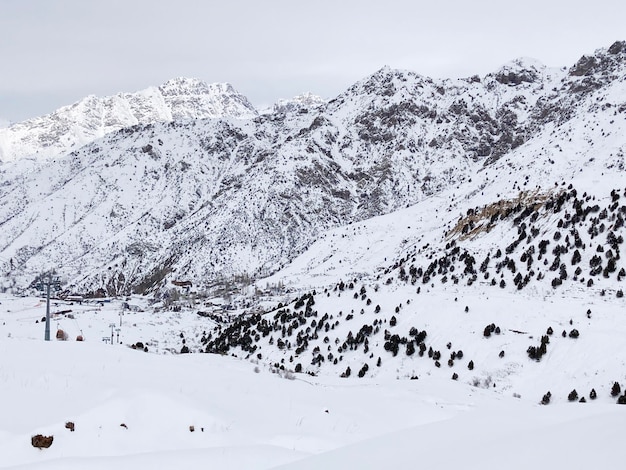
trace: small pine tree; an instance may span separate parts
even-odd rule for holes
[[[618,382],[614,382],[614,383],[611,390],[611,396],[614,397],[618,396],[621,392],[621,388],[619,383]]]
[[[473,370],[474,368],[474,364],[473,360],[470,360],[468,364],[468,368],[469,370]]]
[[[549,390],[543,397],[541,401],[542,406],[543,405],[546,405],[550,403],[551,397],[551,393]]]
[[[578,394],[576,390],[574,389],[569,393],[568,397],[568,401],[573,402],[571,401],[576,401],[578,398]]]
[[[595,400],[597,397],[597,392],[592,387],[592,389],[589,396],[591,400]]]

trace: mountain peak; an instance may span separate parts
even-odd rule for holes
[[[158,87],[162,94],[179,93],[183,91],[198,89],[208,89],[207,83],[202,80],[197,78],[181,77],[176,77],[168,80]]]
[[[390,66],[386,65],[355,84],[346,92],[349,94],[356,94],[375,95],[389,97],[395,94],[398,90],[406,87],[411,83],[419,83],[430,80],[412,71],[391,68]]]
[[[608,48],[597,49],[593,55],[583,55],[574,66],[570,68],[569,72],[570,76],[577,76],[606,75],[620,67],[626,62],[626,41],[616,41]]]
[[[309,112],[307,110],[319,108],[325,105],[327,101],[321,97],[310,92],[305,92],[290,99],[285,100],[281,99],[271,108],[271,112],[278,113],[303,112]]]
[[[0,128],[0,161],[9,161],[31,156],[43,159],[65,154],[109,133],[132,125],[192,119],[223,118],[248,119],[259,115],[247,98],[239,93],[228,83],[219,83],[209,84],[197,78],[178,77],[167,81],[158,87],[152,87],[133,93],[120,93],[114,96],[100,97],[89,95],[71,105],[62,107],[50,114],[14,124],[9,128]]]
[[[259,114],[248,99],[235,90],[230,83],[217,83],[209,84],[197,78],[180,77],[169,80],[157,89],[171,109],[173,120],[181,119],[212,118],[228,117],[245,119],[254,117]]]
[[[230,83],[212,83],[210,84],[198,78],[190,77],[178,77],[168,80],[158,87],[158,88],[163,95],[186,94],[239,94]]]
[[[494,77],[496,81],[504,85],[515,86],[525,83],[533,83],[540,79],[546,69],[545,65],[536,59],[525,57],[520,57],[505,64],[494,73],[489,75]]]

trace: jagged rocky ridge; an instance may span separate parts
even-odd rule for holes
[[[208,119],[137,125],[121,129],[66,156],[40,165],[29,160],[1,166],[0,255],[18,283],[28,282],[35,272],[56,267],[79,290],[103,288],[109,293],[145,292],[168,279],[188,279],[206,285],[225,275],[264,276],[281,268],[303,251],[325,230],[387,213],[441,195],[460,194],[490,203],[515,196],[523,189],[539,188],[544,191],[555,181],[569,180],[584,166],[588,172],[623,171],[624,150],[623,128],[626,117],[624,42],[581,59],[572,69],[551,70],[529,60],[518,60],[485,77],[436,81],[412,73],[383,68],[323,106],[260,116],[250,120]],[[514,178],[506,188],[500,182]]]
[[[45,159],[61,156],[117,130],[135,125],[195,119],[228,117],[248,119],[258,114],[252,104],[228,83],[209,84],[197,79],[177,78],[168,81],[158,87],[153,87],[134,93],[123,93],[101,98],[91,95],[69,106],[64,107],[50,114],[21,122],[0,130],[0,162],[12,161],[27,158]]]

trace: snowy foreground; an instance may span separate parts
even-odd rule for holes
[[[605,398],[584,404],[558,402],[545,407],[538,404],[537,397],[518,397],[426,374],[418,380],[398,380],[390,378],[355,379],[297,374],[290,380],[245,360],[206,354],[173,355],[133,350],[123,344],[106,344],[100,340],[118,314],[119,306],[107,305],[89,317],[85,312],[79,321],[87,341],[43,342],[43,323],[35,323],[46,307],[37,300],[4,297],[0,298],[0,468],[41,469],[93,469],[184,468],[257,469],[278,468],[299,469],[394,468],[409,465],[432,469],[484,468],[617,468],[626,456],[622,436],[626,409]],[[40,450],[31,446],[32,435],[54,435],[52,447]],[[122,320],[147,335],[149,325],[127,315]],[[151,334],[154,338],[160,321],[154,320]],[[69,420],[75,424],[74,433],[64,427]],[[164,321],[167,330],[176,329]]]

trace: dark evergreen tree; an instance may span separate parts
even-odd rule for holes
[[[614,382],[614,383],[611,390],[611,396],[614,397],[618,396],[621,392],[621,388],[619,383],[618,382]]]

